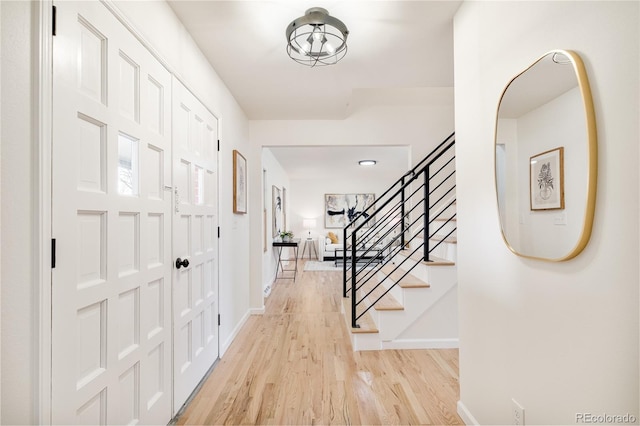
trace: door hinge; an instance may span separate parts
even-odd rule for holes
[[[52,239],[51,242],[51,267],[52,269],[56,267],[56,239]]]
[[[219,313],[218,315],[218,326],[222,325],[221,324],[221,317]]]
[[[54,36],[58,35],[56,34],[57,30],[57,20],[56,5],[52,6],[52,35]]]
[[[218,228],[218,238],[220,238],[221,234],[221,230],[219,226]]]
[[[220,149],[220,141],[218,138],[217,143],[217,150],[219,153]]]

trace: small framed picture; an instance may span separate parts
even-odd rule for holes
[[[560,147],[535,155],[530,158],[530,206],[531,210],[545,210],[564,209],[564,148]]]
[[[237,150],[233,150],[233,213],[243,214],[247,213],[247,168],[246,159]]]
[[[281,189],[272,184],[272,235],[274,238],[278,236],[283,229],[283,209],[282,196]]]

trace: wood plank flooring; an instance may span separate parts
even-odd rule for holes
[[[210,425],[217,424],[240,425],[298,425],[327,424],[352,425],[407,424],[464,424],[456,413],[456,404],[459,397],[458,370],[458,351],[454,349],[436,350],[396,350],[353,352],[341,310],[341,272],[303,272],[305,260],[300,260],[297,280],[277,280],[266,303],[266,314],[251,317],[182,415],[176,420],[179,425]]]

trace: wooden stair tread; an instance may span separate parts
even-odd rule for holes
[[[373,290],[365,302],[369,305],[373,304],[379,297],[383,295],[386,290],[382,285],[375,287],[380,282],[374,277],[362,286],[359,292],[362,295],[366,294],[373,289]],[[404,310],[404,306],[398,302],[396,298],[389,292],[388,292],[375,304],[373,308],[380,311]]]
[[[433,221],[441,221],[445,222],[447,221],[452,222],[457,221],[457,218],[434,218]]]
[[[431,266],[450,266],[455,265],[455,262],[445,259],[440,258],[432,255],[429,255],[430,261],[424,261],[419,250],[411,256],[411,259],[421,262],[426,265]]]
[[[399,269],[392,273],[392,272],[396,265],[386,264],[381,270],[385,275],[389,276],[392,281],[397,283],[401,288],[428,288],[431,286],[429,284],[409,273],[401,279],[400,279],[405,272]]]
[[[350,332],[355,334],[370,333],[379,333],[379,331],[369,312],[366,312],[357,322],[360,328],[351,328],[351,298],[343,298],[344,315],[346,320],[347,328]]]
[[[443,241],[448,243],[457,244],[457,239],[456,237],[452,237],[450,236],[445,238],[441,236],[438,235],[434,235],[434,236],[430,238],[430,240],[435,241]]]

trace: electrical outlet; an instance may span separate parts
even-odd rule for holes
[[[513,421],[513,425],[521,426],[525,426],[524,409],[515,399],[512,399],[512,409]]]
[[[557,225],[567,225],[567,216],[565,212],[563,212],[555,216],[554,217],[554,224]]]

